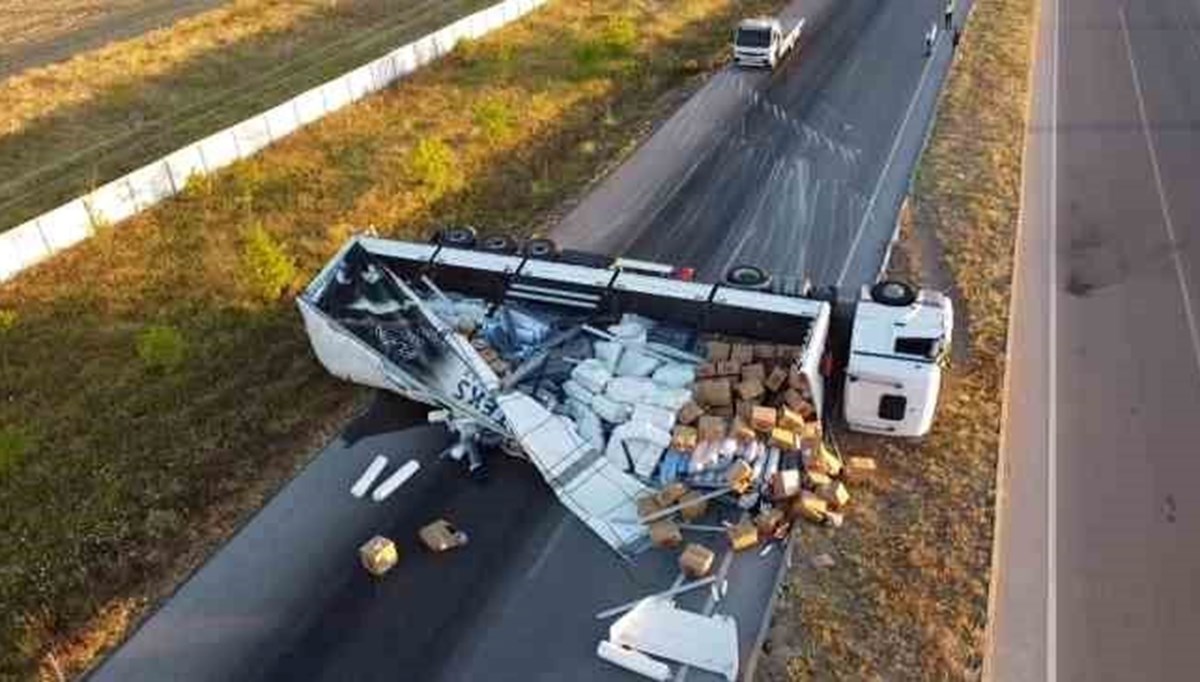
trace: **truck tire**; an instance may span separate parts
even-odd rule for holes
[[[493,253],[509,254],[517,252],[518,247],[518,243],[511,237],[504,235],[490,235],[480,239],[477,243],[477,248],[482,251]]]
[[[548,238],[533,238],[526,242],[523,250],[525,255],[531,257],[545,259],[553,259],[557,257],[558,253],[558,248],[556,243],[552,240]]]
[[[724,280],[728,286],[746,289],[759,290],[769,289],[772,279],[769,272],[757,266],[741,264],[733,266],[726,272]]]
[[[914,287],[907,283],[895,280],[883,280],[872,286],[870,290],[871,299],[875,302],[884,305],[896,307],[907,307],[916,301],[917,293]]]
[[[449,247],[469,249],[475,245],[477,237],[475,229],[468,226],[458,226],[445,228],[437,232],[434,238],[434,243]]]

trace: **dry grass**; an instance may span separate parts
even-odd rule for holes
[[[724,54],[728,26],[741,14],[770,8],[768,0],[562,0],[380,93],[215,176],[195,182],[183,194],[0,286],[0,310],[11,311],[15,321],[5,334],[0,429],[19,451],[0,476],[0,677],[52,677],[55,666],[72,675],[117,639],[138,616],[306,461],[314,446],[355,407],[355,389],[331,379],[314,363],[288,294],[315,271],[352,231],[374,223],[383,234],[417,238],[448,221],[525,234],[629,149],[633,137],[666,108],[666,94],[692,82],[698,64],[715,64]]]
[[[492,0],[237,0],[231,4],[180,21],[169,27],[78,55],[68,61],[22,72],[0,84],[0,226],[11,227],[180,147],[266,109],[466,14],[492,4]]]
[[[938,113],[935,131],[920,165],[912,197],[913,213],[904,248],[893,262],[915,278],[944,266],[968,312],[965,333],[969,336],[966,358],[952,369],[933,433],[921,442],[896,444],[857,437],[842,445],[847,452],[876,450],[884,473],[876,483],[859,487],[846,527],[838,531],[803,527],[800,546],[806,555],[829,551],[839,563],[833,569],[817,569],[801,561],[791,579],[771,637],[774,647],[763,672],[766,679],[976,680],[980,671],[986,616],[1005,342],[1014,237],[1019,205],[1020,175],[1033,18],[1033,0],[978,0]],[[935,264],[916,242],[923,236],[941,247]]]

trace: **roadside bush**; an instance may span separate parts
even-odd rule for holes
[[[276,300],[288,290],[298,274],[294,262],[279,243],[259,224],[254,224],[245,237],[242,253],[243,276],[248,286],[257,297],[266,300]]]
[[[452,187],[456,181],[455,156],[453,150],[439,139],[424,138],[417,143],[410,155],[408,167],[415,181],[439,194]]]
[[[15,310],[7,309],[0,309],[0,371],[5,371],[8,367],[8,338],[18,322],[18,314]]]
[[[22,430],[15,427],[0,427],[0,478],[19,463],[31,447],[31,438]]]
[[[138,356],[147,368],[164,371],[171,371],[179,367],[186,358],[187,350],[187,341],[177,329],[168,325],[153,325],[144,329],[138,334],[136,346]]]
[[[490,98],[481,101],[474,106],[473,111],[474,123],[491,142],[502,139],[512,130],[515,120],[514,112],[508,104],[496,98]]]
[[[631,59],[638,40],[637,27],[629,17],[617,15],[610,16],[597,37],[590,37],[580,42],[573,51],[578,76],[584,78],[596,77],[605,73],[624,70],[632,65]]]

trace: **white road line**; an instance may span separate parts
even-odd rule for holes
[[[1057,351],[1058,347],[1057,306],[1058,287],[1057,206],[1058,187],[1059,65],[1061,8],[1059,0],[1053,0],[1053,18],[1051,75],[1050,168],[1050,206],[1048,226],[1048,253],[1049,257],[1048,280],[1048,373],[1047,434],[1047,539],[1046,556],[1047,578],[1046,629],[1046,681],[1053,682],[1057,679],[1057,587],[1056,583],[1057,493]]]
[[[1178,239],[1165,190],[1156,148],[1150,129],[1139,74],[1133,52],[1124,7],[1120,7],[1118,11],[1137,100],[1142,129],[1150,155],[1154,179],[1164,223],[1170,245],[1177,278],[1181,293],[1196,366],[1200,371],[1200,336],[1190,294]]]
[[[836,281],[838,287],[842,286],[871,215],[896,154],[903,139],[906,128],[925,85],[929,73],[937,57],[936,51],[927,58],[919,81],[903,119],[897,131],[894,141],[874,189],[867,207],[851,245],[845,262]]]

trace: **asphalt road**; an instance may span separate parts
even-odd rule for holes
[[[1148,0],[1127,5],[1116,0],[1046,0],[1042,9],[1033,121],[1026,160],[1025,195],[1019,241],[1002,484],[993,619],[985,676],[995,680],[1195,680],[1193,640],[1200,627],[1200,545],[1200,516],[1189,484],[1200,475],[1194,432],[1200,408],[1200,339],[1196,323],[1200,284],[1200,195],[1195,190],[1200,162],[1200,6],[1189,0]]]
[[[713,78],[624,164],[567,215],[553,235],[570,246],[693,266],[703,278],[719,278],[732,263],[749,263],[768,268],[777,276],[809,279],[815,285],[842,285],[852,290],[875,279],[895,228],[895,218],[923,144],[951,54],[948,36],[943,34],[933,58],[923,58],[923,34],[932,21],[942,21],[943,0],[888,2],[880,0],[796,0],[788,10],[809,18],[797,52],[774,73],[729,69]]]

